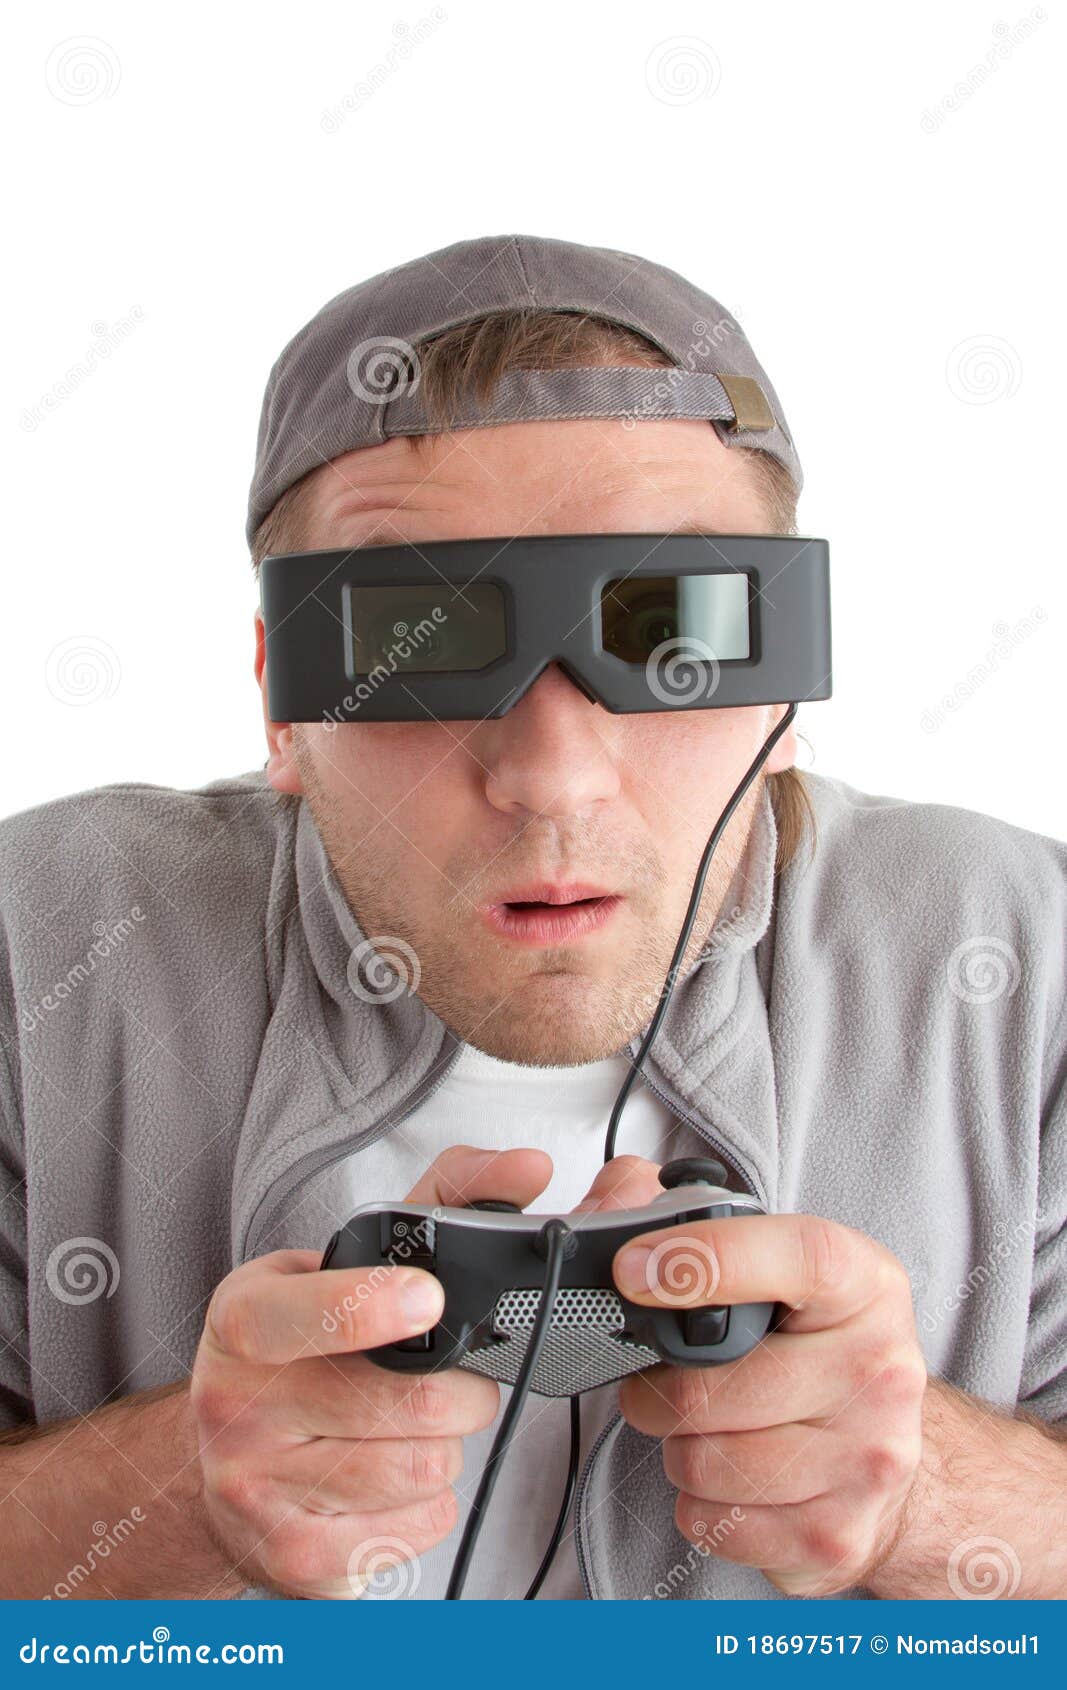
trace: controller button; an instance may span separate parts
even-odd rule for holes
[[[435,1222],[430,1218],[396,1212],[383,1211],[379,1217],[381,1254],[393,1265],[411,1265],[433,1272],[435,1263]]]
[[[486,1199],[472,1201],[466,1206],[479,1211],[488,1212],[510,1213],[519,1214],[523,1212],[518,1206],[504,1200]]]
[[[428,1332],[395,1342],[392,1347],[399,1351],[407,1353],[429,1353],[434,1349],[433,1338],[434,1328]]]
[[[725,1188],[728,1180],[728,1171],[721,1161],[708,1157],[691,1157],[672,1160],[660,1169],[659,1178],[661,1186],[666,1190],[688,1185],[701,1183]]]
[[[341,1236],[340,1230],[336,1230],[332,1235],[325,1249],[321,1266],[323,1268],[327,1267],[330,1259],[333,1254]]]
[[[684,1313],[682,1323],[684,1343],[690,1347],[706,1347],[718,1345],[726,1339],[729,1323],[730,1305],[692,1309]]]

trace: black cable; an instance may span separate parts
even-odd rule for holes
[[[478,1536],[501,1468],[530,1389],[531,1378],[549,1330],[565,1256],[566,1244],[572,1231],[562,1220],[552,1218],[537,1237],[547,1245],[547,1263],[541,1299],[523,1360],[478,1487],[453,1566],[445,1600],[456,1600],[461,1596]]]
[[[737,787],[718,820],[702,855],[682,930],[674,952],[657,1008],[614,1104],[606,1135],[604,1157],[605,1164],[613,1159],[619,1123],[627,1098],[660,1025],[677,981],[677,976],[697,913],[710,863],[724,831],[737,806],[777,742],[797,714],[798,705],[791,702],[786,713],[769,736]]]
[[[569,1229],[561,1220],[548,1221],[540,1236],[548,1245],[548,1261],[543,1294],[524,1359],[479,1485],[451,1573],[446,1599],[460,1598],[483,1519],[516,1424],[529,1393],[530,1381],[551,1322]],[[613,1106],[605,1140],[604,1163],[613,1159],[620,1118],[635,1080],[663,1020],[696,917],[711,861],[732,815],[774,747],[798,713],[798,704],[793,702],[767,739],[725,806],[702,853],[685,918],[660,997],[659,1003]],[[580,1448],[580,1398],[570,1398],[570,1457],[563,1497],[552,1537],[524,1600],[536,1598],[561,1543],[577,1482]]]
[[[545,1579],[559,1547],[570,1511],[578,1476],[580,1462],[581,1418],[580,1397],[576,1395],[570,1398],[570,1449],[568,1470],[561,1505],[554,1530],[536,1575],[525,1595],[524,1600],[535,1599]]]

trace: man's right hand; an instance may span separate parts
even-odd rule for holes
[[[462,1439],[492,1423],[499,1409],[499,1389],[493,1381],[461,1370],[409,1375],[380,1369],[360,1352],[429,1330],[439,1319],[444,1297],[437,1279],[416,1267],[320,1270],[322,1250],[282,1250],[248,1261],[225,1278],[211,1298],[190,1382],[209,1530],[244,1578],[294,1598],[358,1598],[373,1570],[423,1554],[452,1531],[459,1515],[453,1486],[462,1468]],[[545,1189],[553,1173],[550,1157],[537,1150],[485,1151],[459,1145],[441,1154],[406,1199],[430,1206],[461,1205],[490,1196],[525,1207]]]

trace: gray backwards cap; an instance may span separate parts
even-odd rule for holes
[[[540,308],[605,318],[645,336],[667,355],[675,368],[608,367],[513,371],[502,377],[492,397],[483,403],[469,398],[449,428],[466,428],[549,418],[708,419],[726,447],[762,448],[787,467],[799,494],[804,478],[779,400],[740,326],[719,303],[673,271],[632,254],[541,237],[508,234],[459,242],[361,282],[329,300],[286,346],[270,372],[262,408],[246,529],[250,547],[257,528],[283,493],[313,468],[355,449],[381,444],[387,439],[442,431],[423,409],[417,353],[418,344],[446,329],[499,310]]]

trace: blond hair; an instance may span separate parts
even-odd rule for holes
[[[491,398],[501,376],[512,370],[604,365],[670,367],[672,361],[646,337],[608,320],[586,314],[526,307],[487,314],[443,331],[417,345],[421,393],[430,419],[442,432],[449,427],[466,395],[481,401]],[[255,532],[251,557],[256,571],[265,555],[299,550],[306,541],[316,479],[320,465],[284,492]],[[808,829],[814,846],[815,820],[811,799],[802,771],[792,768],[766,776],[777,828],[776,870],[780,872],[798,851]],[[754,488],[767,516],[767,533],[796,535],[797,491],[788,470],[776,457],[757,448],[741,448],[748,463]],[[427,437],[410,437],[416,448]]]

